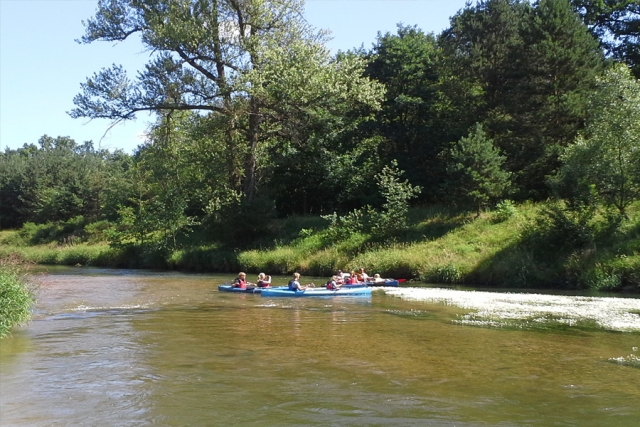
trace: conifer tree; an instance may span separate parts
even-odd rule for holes
[[[528,197],[543,198],[548,195],[547,177],[553,174],[560,165],[558,158],[562,148],[572,142],[579,130],[583,127],[587,111],[588,96],[594,88],[596,78],[602,70],[604,59],[596,41],[571,7],[568,0],[540,0],[532,11],[523,33],[524,48],[518,61],[520,73],[517,86],[509,95],[507,110],[512,114],[515,122],[510,135],[499,138],[498,144],[509,157],[509,170],[516,172],[516,184],[527,192]]]
[[[445,189],[451,198],[453,202],[461,206],[473,207],[477,213],[478,218],[481,214],[481,210],[493,199],[500,198],[508,188],[510,183],[510,173],[502,169],[505,159],[494,145],[493,140],[488,137],[484,131],[481,124],[477,123],[474,130],[470,132],[469,136],[461,138],[458,142],[453,143],[445,153],[447,164],[448,180],[445,184]]]

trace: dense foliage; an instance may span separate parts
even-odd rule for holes
[[[563,201],[543,215],[549,230],[560,229],[595,237],[594,228],[621,227],[629,205],[640,198],[637,154],[640,149],[637,77],[640,11],[634,1],[522,0],[480,0],[461,9],[441,34],[428,34],[416,27],[399,25],[396,33],[379,34],[373,48],[331,54],[326,45],[326,34],[313,28],[302,18],[303,0],[100,0],[95,15],[86,22],[83,43],[122,42],[137,34],[151,54],[150,61],[133,79],[117,65],[88,77],[74,101],[73,117],[130,120],[140,111],[151,111],[157,118],[146,139],[133,155],[96,149],[91,142],[78,144],[69,137],[42,137],[39,142],[0,153],[0,228],[21,228],[14,244],[63,243],[104,240],[135,258],[155,254],[164,261],[173,253],[195,247],[222,247],[226,250],[277,245],[277,219],[298,215],[325,217],[324,225],[303,229],[307,237],[326,229],[316,242],[365,234],[370,243],[405,239],[410,205],[450,204],[479,213],[498,202],[504,222],[513,216],[514,202],[541,201],[557,195]],[[617,209],[617,220],[607,208]]]
[[[575,203],[577,199],[584,205],[593,205],[599,202],[618,210],[619,214],[625,216],[627,206],[640,197],[640,82],[632,77],[626,67],[621,66],[610,69],[599,82],[598,87],[591,100],[591,116],[587,126],[565,153],[565,163],[558,175],[557,185],[565,198]]]
[[[106,150],[96,150],[90,141],[80,145],[68,137],[53,138],[45,135],[36,144],[25,144],[22,148],[15,150],[6,149],[0,156],[0,227],[7,228],[18,227],[27,222],[42,223],[49,221],[67,220],[77,216],[84,216],[88,220],[94,221],[105,218],[115,220],[117,216],[117,206],[130,190],[131,180],[128,175],[132,162],[131,156],[119,151],[112,153]]]

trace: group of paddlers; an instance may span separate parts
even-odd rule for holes
[[[271,276],[267,275],[264,273],[260,273],[256,283],[248,282],[246,279],[246,273],[240,272],[237,277],[234,281],[232,285],[235,288],[245,289],[258,287],[259,288],[266,288],[270,287],[271,283]]]
[[[366,283],[384,283],[385,279],[380,278],[380,274],[376,274],[372,277],[365,272],[364,268],[360,268],[357,272],[353,270],[349,273],[338,270],[336,274],[331,277],[324,286],[330,290],[335,290],[339,289],[344,285],[350,285]],[[240,272],[232,285],[235,288],[247,289],[248,288],[267,288],[271,286],[271,276],[261,273],[258,276],[257,284],[246,281],[246,273]],[[289,290],[303,290],[317,287],[313,282],[305,285],[300,285],[300,273],[295,272],[288,284]]]

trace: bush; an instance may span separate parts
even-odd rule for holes
[[[451,264],[446,264],[448,265],[439,266],[435,268],[431,269],[425,274],[421,275],[421,280],[432,283],[443,283],[452,284],[461,283],[463,279],[463,275],[461,271],[455,265]]]
[[[106,220],[96,222],[89,224],[87,224],[84,229],[85,233],[85,237],[88,242],[94,243],[107,241],[109,233],[115,226],[115,225]]]
[[[33,296],[26,284],[18,274],[17,272],[13,271],[6,267],[0,265],[0,338],[6,336],[14,326],[26,322],[30,317],[30,307],[33,301]]]
[[[72,243],[79,242],[84,235],[84,219],[81,215],[64,222],[57,222],[55,223],[49,222],[45,224],[36,224],[32,222],[26,222],[18,232],[21,239],[31,245],[35,245],[51,243]]]
[[[494,220],[497,222],[503,222],[515,216],[517,212],[517,208],[511,200],[504,200],[497,203],[494,215]]]
[[[613,272],[605,272],[598,264],[596,268],[586,274],[586,283],[589,289],[600,291],[611,291],[619,289],[622,283],[621,276],[620,274]]]

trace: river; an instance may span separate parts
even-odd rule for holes
[[[374,291],[370,298],[286,299],[217,292],[217,285],[231,280],[230,276],[80,268],[47,268],[48,273],[34,276],[39,285],[33,320],[0,342],[0,426],[460,426],[593,426],[638,427],[640,415],[640,298],[552,295],[409,287]],[[287,279],[279,276],[273,282],[283,285]]]

